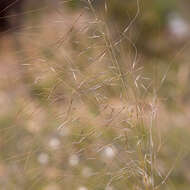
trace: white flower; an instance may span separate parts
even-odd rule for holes
[[[71,157],[69,159],[69,163],[71,166],[75,166],[78,165],[79,161],[79,157],[76,155],[75,154],[71,155]]]
[[[38,160],[40,164],[47,164],[49,161],[49,157],[47,153],[40,153],[38,156],[37,160]]]
[[[59,139],[54,137],[55,138],[50,139],[49,143],[49,147],[53,149],[58,149],[60,145],[60,140]]]
[[[116,154],[116,150],[113,146],[111,147],[112,146],[107,146],[104,150],[103,155],[104,157],[109,158],[113,158]]]
[[[173,35],[178,38],[183,38],[187,36],[189,32],[189,28],[187,24],[183,18],[179,15],[175,13],[171,14],[170,14],[168,18],[168,26],[171,33]]]
[[[79,190],[88,190],[86,187],[82,186],[77,189]]]
[[[89,177],[92,176],[92,169],[88,167],[85,167],[82,171],[82,175],[85,177]]]

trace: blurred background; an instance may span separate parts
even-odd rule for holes
[[[190,133],[189,129],[190,113],[190,59],[189,55],[190,25],[190,4],[188,0],[126,0],[47,0],[39,1],[35,0],[5,1],[1,0],[0,5],[0,168],[0,189],[7,190],[120,190],[128,189],[133,190],[188,190],[190,186]]]

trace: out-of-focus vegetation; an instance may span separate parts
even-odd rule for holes
[[[21,30],[13,35],[8,33],[2,37],[0,56],[1,60],[0,69],[0,146],[0,188],[8,190],[59,190],[63,189],[90,190],[121,190],[125,189],[144,190],[173,190],[177,189],[188,190],[190,185],[189,166],[190,153],[189,151],[190,135],[188,127],[189,123],[189,78],[190,74],[188,53],[189,27],[188,1],[132,1],[115,0],[101,1],[81,1],[57,1],[50,6],[46,1],[40,9],[36,8],[26,14],[26,20]]]

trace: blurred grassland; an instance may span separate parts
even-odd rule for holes
[[[123,32],[137,12],[137,2],[125,3],[113,0],[107,3],[107,13],[103,5],[96,9],[89,1],[77,8],[77,2],[72,1],[70,6],[75,6],[75,10],[66,9],[64,1],[54,10],[35,17],[28,18],[22,30],[16,33],[17,48],[9,35],[3,37],[1,50],[0,79],[0,147],[1,151],[0,160],[0,188],[8,190],[62,190],[121,190],[125,189],[144,190],[173,190],[177,189],[186,190],[190,187],[189,162],[190,157],[189,152],[190,135],[189,130],[189,91],[188,86],[189,78],[188,47],[183,42],[172,47],[172,39],[168,39],[164,30],[164,25],[157,31],[158,23],[166,23],[165,16],[169,8],[175,10],[177,6],[173,1],[157,1],[159,5],[153,4],[149,0],[139,6],[145,6],[145,10],[141,8],[138,16],[127,32]],[[155,47],[157,41],[162,44]],[[126,9],[131,16],[126,16]]]

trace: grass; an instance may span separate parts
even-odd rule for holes
[[[7,75],[2,75],[0,96],[2,108],[0,118],[0,145],[1,149],[0,164],[0,187],[8,189],[49,190],[69,189],[84,190],[115,190],[132,189],[137,190],[144,189],[149,190],[188,189],[189,185],[188,167],[189,153],[188,145],[189,141],[188,124],[185,111],[180,101],[171,103],[176,109],[172,112],[164,98],[176,97],[177,87],[172,82],[179,70],[171,68],[166,72],[166,65],[158,64],[157,66],[143,62],[134,44],[125,35],[115,38],[111,25],[95,11],[89,0],[87,4],[88,9],[83,9],[70,14],[67,10],[61,11],[44,16],[39,22],[39,26],[31,27],[24,27],[22,31],[17,34],[22,48],[17,50],[7,49],[6,56],[0,55],[8,64],[1,67],[8,71]],[[21,67],[26,74],[27,80],[23,80],[19,73]],[[163,76],[167,76],[165,82],[160,82]],[[125,44],[130,42],[130,47],[126,48]],[[173,89],[171,95],[166,89]],[[13,58],[20,56],[18,60]]]

